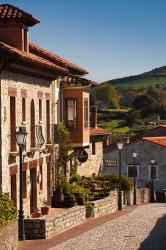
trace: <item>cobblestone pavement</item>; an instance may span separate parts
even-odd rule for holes
[[[56,247],[49,248],[49,250],[113,250],[166,250],[166,204],[159,203],[152,204],[142,205],[138,207],[130,213],[105,223],[82,234],[55,246]]]

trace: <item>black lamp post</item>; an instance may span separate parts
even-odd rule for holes
[[[123,142],[118,142],[117,145],[119,152],[119,181],[118,196],[118,210],[122,210],[122,185],[121,170],[121,152],[123,148]]]
[[[151,162],[151,172],[150,170],[151,176],[150,175],[151,185],[151,202],[154,202],[155,201],[154,192],[154,181],[156,177],[156,174],[154,172],[154,167],[156,166],[155,162],[156,161],[152,159]]]
[[[19,223],[19,240],[23,240],[25,239],[24,224],[24,218],[23,201],[23,177],[22,160],[22,154],[24,147],[26,143],[26,137],[28,133],[26,132],[26,128],[24,127],[18,127],[18,130],[16,132],[16,141],[19,147],[19,152],[20,162],[19,166],[20,176],[20,186],[19,184],[20,190],[19,208],[19,217],[18,215]]]
[[[137,177],[136,168],[136,160],[138,153],[137,152],[133,152],[132,154],[134,161],[134,194],[133,192],[134,196],[134,205],[136,205],[136,175]]]

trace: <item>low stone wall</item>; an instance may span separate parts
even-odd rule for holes
[[[112,213],[116,211],[117,209],[117,191],[111,191],[110,196],[107,197],[100,200],[98,200],[93,202],[94,206],[94,217],[96,217]]]
[[[86,211],[84,206],[75,206],[77,207],[70,208],[63,212],[60,212],[54,215],[51,215],[43,216],[39,218],[29,219],[25,219],[25,234],[27,239],[40,239],[47,238],[56,234],[57,233],[62,232],[82,223],[86,221]]]
[[[13,220],[11,223],[6,226],[2,228],[0,228],[0,250],[15,250],[17,249],[18,237],[18,224],[17,220]]]
[[[136,194],[136,202],[138,205],[141,204],[145,204],[150,202],[150,190],[147,188],[143,188],[141,189],[137,189]],[[133,196],[133,190],[131,191],[126,193],[127,204],[129,205],[133,205],[134,201]]]
[[[150,189],[146,188],[141,188],[143,189],[137,189],[137,204],[145,204],[150,202]]]

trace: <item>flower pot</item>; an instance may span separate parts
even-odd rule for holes
[[[50,208],[49,206],[44,206],[46,207],[41,207],[41,211],[42,215],[48,215]]]
[[[94,207],[87,207],[86,210],[86,216],[87,218],[94,217]]]
[[[41,216],[41,213],[39,212],[33,212],[31,215],[32,218],[37,218]]]

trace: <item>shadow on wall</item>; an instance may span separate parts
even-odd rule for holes
[[[151,231],[149,235],[140,245],[140,246],[139,250],[166,250],[166,215],[158,219],[158,220],[152,231]]]

